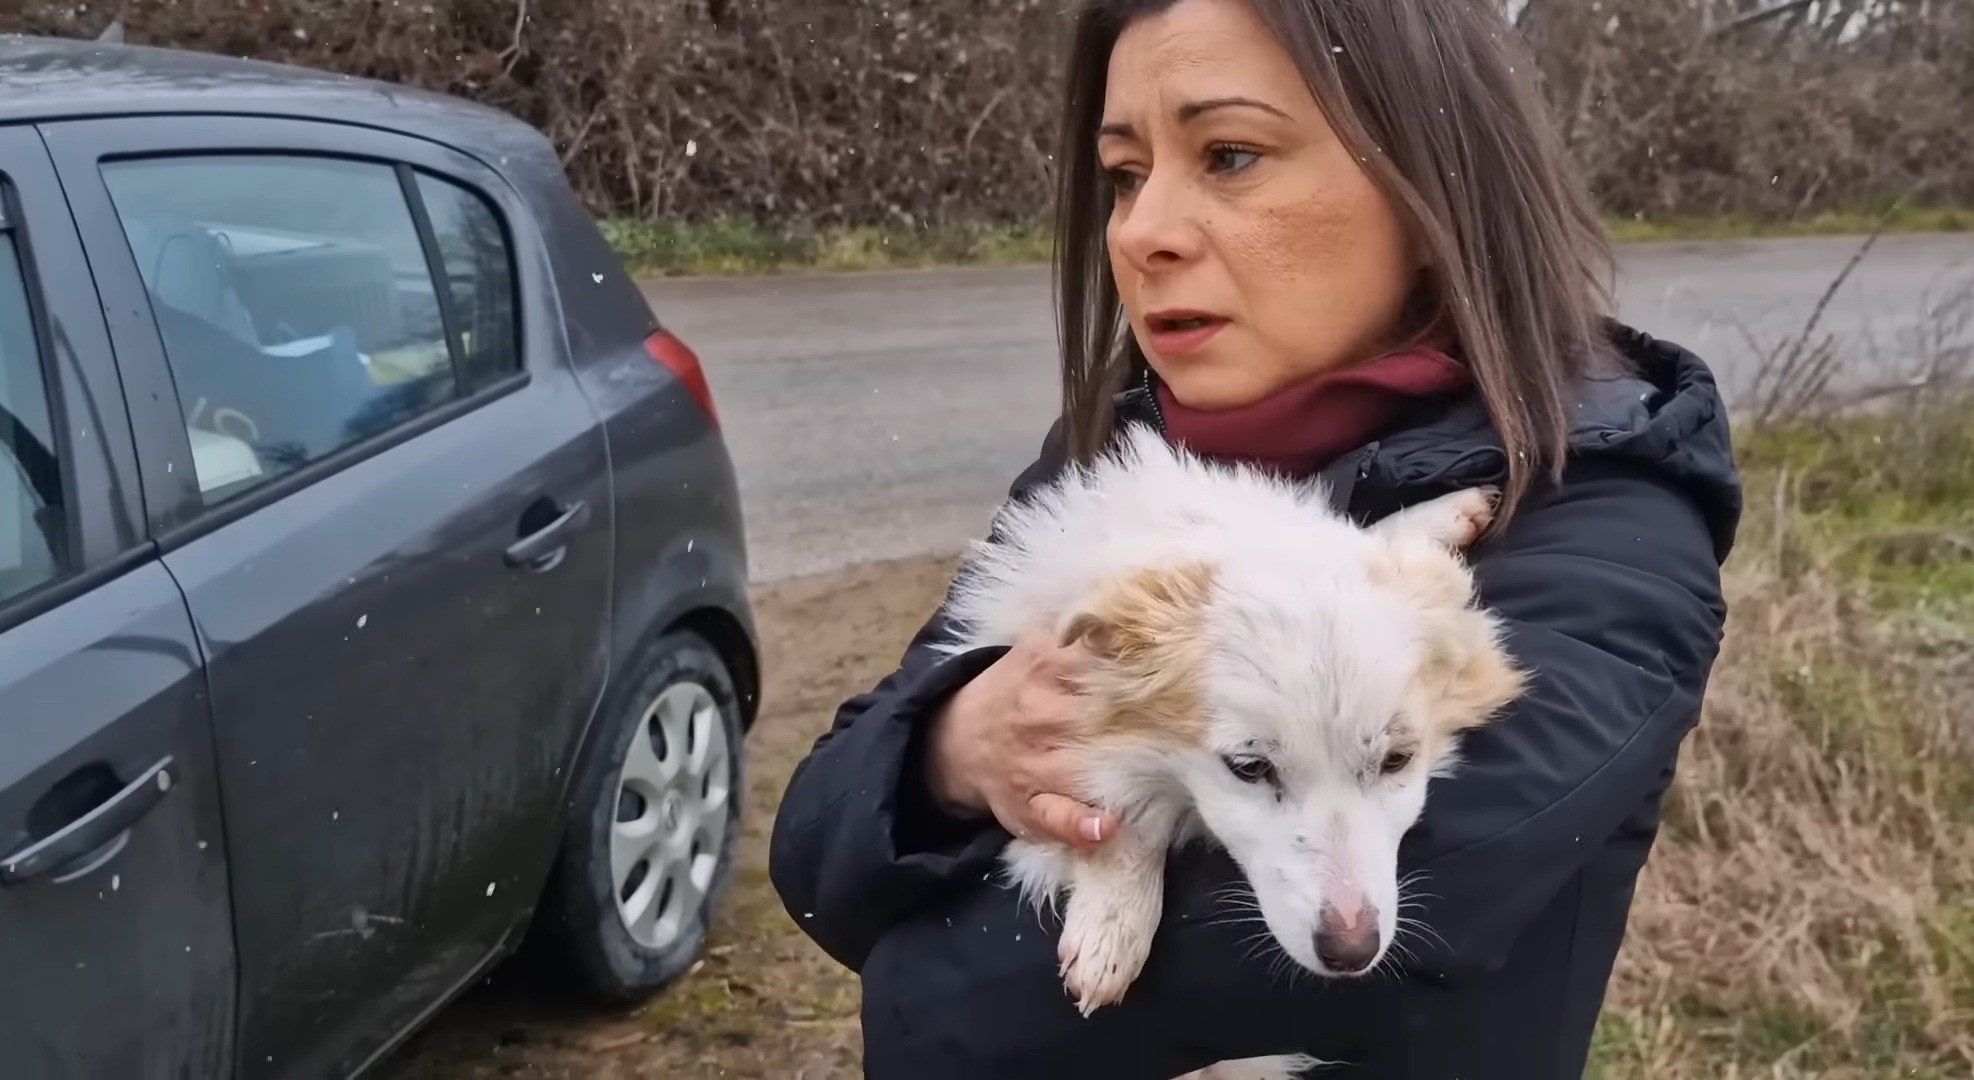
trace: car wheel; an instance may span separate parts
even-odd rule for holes
[[[671,632],[650,643],[599,721],[575,777],[567,833],[537,921],[551,956],[584,994],[609,1004],[645,998],[682,975],[703,950],[712,916],[727,885],[740,828],[743,768],[740,712],[730,672],[712,645],[691,632]]]

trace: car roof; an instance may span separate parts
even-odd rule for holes
[[[288,65],[177,49],[20,35],[0,35],[0,124],[112,116],[191,114],[319,118],[407,133],[487,156],[540,150],[541,134],[512,115],[460,98],[379,81]]]

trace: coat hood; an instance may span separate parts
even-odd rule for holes
[[[1568,450],[1573,457],[1621,461],[1652,469],[1689,492],[1706,514],[1718,558],[1724,559],[1732,548],[1742,508],[1742,486],[1734,459],[1726,407],[1711,369],[1692,351],[1615,322],[1610,327],[1611,339],[1632,370],[1627,374],[1586,379],[1579,388]],[[1386,435],[1372,447],[1363,467],[1361,483],[1386,489],[1455,487],[1497,482],[1506,476],[1507,454],[1477,397],[1469,395],[1418,422]]]

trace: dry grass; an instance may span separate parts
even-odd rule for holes
[[[1965,1076],[1974,1063],[1974,808],[1956,718],[1974,698],[1941,692],[1920,653],[1862,592],[1825,568],[1786,572],[1766,556],[1752,555],[1734,566],[1732,627],[1703,722],[1688,746],[1659,847],[1645,875],[1600,1042],[1604,1076],[1674,1079],[1739,1075],[1780,1077]]]
[[[1974,668],[1974,396],[1967,392],[1967,296],[1935,310],[1901,393],[1867,397],[1870,408],[1833,411],[1826,396],[1802,391],[1831,347],[1809,330],[1774,351],[1778,365],[1791,367],[1749,411],[1770,419],[1738,433],[1750,504],[1740,546],[1729,565],[1730,625],[1702,723],[1687,746],[1659,845],[1640,884],[1629,936],[1599,1035],[1596,1075],[1610,1079],[1964,1077],[1974,1071]]]

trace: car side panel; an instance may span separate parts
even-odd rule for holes
[[[682,622],[711,637],[741,682],[745,721],[751,725],[759,703],[759,663],[749,596],[746,538],[734,466],[721,432],[684,386],[644,350],[644,340],[661,324],[648,302],[568,188],[552,154],[515,147],[502,166],[537,212],[566,318],[571,352],[581,384],[603,421],[612,456],[617,508],[617,577],[613,593],[613,670],[654,634]]]
[[[592,524],[573,538],[570,557],[552,573],[512,578],[500,563],[521,509],[543,489],[594,502],[604,498],[600,446],[554,418],[588,414],[572,385],[543,382],[454,420],[172,552],[166,559],[185,591],[209,651],[234,856],[242,983],[242,1076],[339,1076],[365,1061],[478,969],[524,916],[557,842],[558,801],[576,734],[589,716],[603,661],[586,636],[599,629],[607,587],[606,532]]]
[[[145,295],[95,164],[105,154],[184,149],[316,153],[400,161],[474,187],[508,219],[520,293],[525,378],[435,413],[380,442],[324,459],[245,513],[202,522],[185,447],[182,413],[155,327],[141,313],[112,324],[120,352],[150,359],[135,384],[163,389],[130,407],[155,413],[137,429],[153,528],[189,603],[209,659],[229,822],[241,971],[240,1076],[343,1076],[372,1060],[510,944],[545,881],[560,834],[562,794],[578,743],[601,697],[607,673],[613,512],[605,437],[570,368],[539,233],[513,188],[480,161],[435,143],[336,124],[240,117],[180,117],[161,120],[77,122],[50,127],[49,144],[71,190],[98,275]],[[527,511],[544,495],[589,506],[562,562],[540,574],[504,565],[504,550],[530,530]]]
[[[613,654],[625,658],[657,630],[688,620],[720,650],[739,681],[745,723],[750,725],[758,709],[759,681],[748,595],[744,531],[733,467],[724,445],[677,382],[641,353],[636,357],[595,365],[584,371],[584,382],[602,414],[614,461],[618,511],[618,574],[613,597],[616,613]]]
[[[152,561],[0,635],[0,832],[0,846],[15,847],[14,825],[33,821],[38,807],[64,780],[98,769],[127,782],[168,758],[169,788],[125,836],[124,845],[99,866],[71,880],[37,879],[0,889],[0,1075],[50,1080],[108,1078],[199,1080],[228,1075],[232,1055],[235,985],[227,867],[205,684],[191,624],[176,586],[158,562]]]

